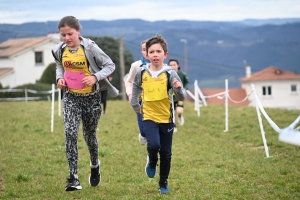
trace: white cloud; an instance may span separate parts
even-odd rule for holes
[[[57,21],[64,16],[69,15],[73,15],[82,20],[94,19],[95,20],[104,20],[127,19],[137,18],[150,21],[165,20],[198,20],[227,21],[240,20],[248,18],[264,19],[271,18],[287,18],[300,17],[300,5],[297,0],[251,0],[247,1],[233,0],[206,0],[199,1],[185,0],[186,1],[178,0],[155,0],[151,1],[137,0],[129,0],[125,1],[121,0],[99,1],[90,0],[82,1],[70,0],[60,1],[56,0],[48,1],[38,1],[32,4],[22,0],[11,1],[5,0],[0,2],[0,23],[20,23],[36,21]]]

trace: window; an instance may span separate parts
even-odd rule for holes
[[[42,64],[43,62],[43,52],[35,52],[35,63],[38,64]]]
[[[272,94],[272,90],[271,86],[263,86],[262,88],[262,92],[263,96],[271,96]]]
[[[297,92],[297,85],[291,85],[291,92]]]

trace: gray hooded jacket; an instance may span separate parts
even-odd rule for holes
[[[115,65],[112,61],[109,56],[104,53],[98,46],[95,42],[87,38],[80,36],[81,44],[84,50],[87,60],[89,64],[89,71],[96,77],[98,81],[96,84],[97,89],[101,91],[107,89],[110,96],[115,97],[119,95],[119,91],[111,84],[107,78],[115,69]],[[64,69],[61,62],[62,58],[63,49],[65,49],[66,45],[63,41],[55,46],[52,50],[53,57],[55,58],[56,66],[56,80],[61,79],[59,78],[64,78]]]

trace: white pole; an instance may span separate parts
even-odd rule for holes
[[[198,89],[198,93],[201,98],[202,101],[205,107],[207,107],[207,104],[204,96],[198,85],[197,84]]]
[[[254,85],[255,84],[251,84],[252,90],[254,94],[254,99],[255,101],[257,114],[260,127],[262,138],[264,145],[265,150],[267,158],[269,157],[269,153],[267,144],[265,136],[264,127],[263,129],[261,114],[259,110],[259,108],[257,104],[257,101],[258,99]]]
[[[197,88],[197,80],[195,80],[194,83],[194,97],[195,97],[194,101],[195,99],[194,104],[194,110],[197,111],[197,97],[198,99],[197,95],[197,91],[198,93]]]
[[[226,79],[225,82],[225,128],[224,132],[227,132],[228,130],[228,79]]]
[[[55,93],[55,86],[56,85],[52,84],[52,103],[51,108],[52,112],[51,115],[51,132],[53,132],[54,128],[54,107]]]
[[[26,88],[25,90],[25,100],[27,103],[28,99],[28,93]]]
[[[197,111],[197,114],[199,118],[200,116],[200,104],[199,106],[200,102],[198,92],[198,83],[196,79],[194,83],[194,87],[195,95],[194,93],[195,97],[195,111]]]
[[[62,90],[58,89],[58,116],[61,116],[61,91]]]

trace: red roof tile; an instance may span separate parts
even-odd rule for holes
[[[295,79],[300,80],[300,75],[296,74],[292,72],[287,71],[271,66],[262,70],[252,74],[249,78],[245,77],[239,78],[240,82],[258,81],[277,80],[288,80]]]

